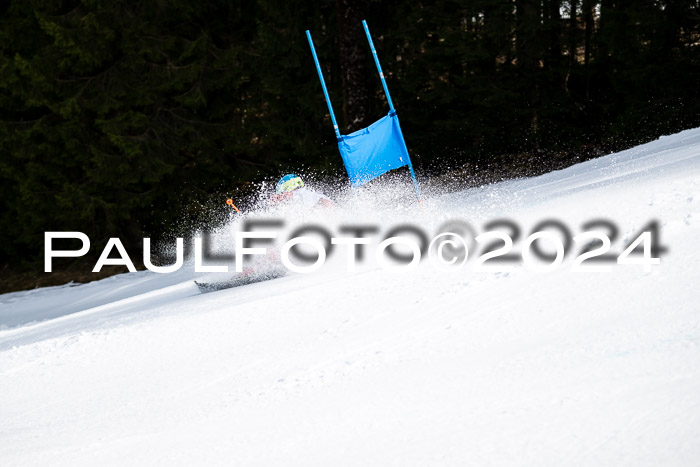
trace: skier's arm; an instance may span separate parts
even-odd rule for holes
[[[336,207],[336,204],[331,200],[327,198],[321,198],[318,203],[318,205],[325,208],[329,208]]]

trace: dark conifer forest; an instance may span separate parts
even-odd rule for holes
[[[225,196],[250,189],[252,183],[301,169],[340,177],[344,170],[304,30],[311,30],[343,134],[349,133],[385,115],[388,110],[360,21],[368,21],[416,170],[423,178],[455,171],[487,180],[540,173],[700,125],[700,0],[472,0],[416,1],[336,0],[332,1],[210,0],[188,1],[10,0],[0,3],[0,270],[3,291],[50,283],[43,271],[44,231],[80,231],[87,234],[97,255],[110,237],[118,237],[139,259],[143,236],[158,238],[182,223],[211,215],[210,203],[225,205]],[[68,281],[92,267],[64,260]]]

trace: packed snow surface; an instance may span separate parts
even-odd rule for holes
[[[692,466],[700,462],[700,128],[545,175],[446,194],[433,187],[422,208],[385,206],[362,194],[346,197],[325,221],[335,234],[337,223],[379,224],[379,236],[402,221],[431,230],[452,219],[467,221],[480,233],[491,220],[508,217],[522,229],[517,248],[540,220],[558,219],[576,235],[592,220],[606,219],[619,228],[610,250],[618,255],[650,221],[659,220],[660,243],[667,249],[649,272],[639,265],[608,263],[609,272],[573,272],[571,254],[558,269],[542,273],[520,262],[505,272],[478,272],[469,267],[441,270],[425,260],[411,271],[388,271],[369,261],[346,273],[344,250],[316,274],[289,274],[279,279],[200,295],[190,268],[166,275],[138,271],[90,283],[0,295],[0,465],[301,465],[373,465]]]

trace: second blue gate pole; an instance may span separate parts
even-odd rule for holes
[[[312,53],[322,87],[323,91],[325,97],[336,136],[338,141],[341,141],[341,136],[329,96],[323,75],[309,30],[306,30],[306,34]]]
[[[363,19],[362,24],[368,40],[371,50],[380,78],[390,109],[394,114],[394,118],[398,120],[388,88],[378,57],[377,53],[370,34],[367,23]],[[421,195],[419,185],[416,178],[410,158],[410,156],[408,156],[408,166],[413,182],[416,193],[419,201],[421,200]],[[400,128],[400,124],[397,125],[406,154],[408,155],[408,152],[403,135]]]

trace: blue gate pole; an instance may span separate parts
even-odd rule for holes
[[[335,133],[338,141],[341,141],[341,136],[337,122],[334,113],[325,82],[322,72],[315,49],[309,30],[306,30],[306,34],[311,50],[323,91],[327,104],[330,113],[330,117],[332,121]]]
[[[362,24],[368,40],[372,53],[388,103],[390,109],[394,114],[394,118],[396,118],[398,124],[398,117],[394,108],[381,66],[378,57],[375,46],[374,45],[366,21],[362,19]],[[421,198],[420,190],[409,155],[408,160],[408,165],[419,202]],[[406,154],[408,154],[408,150],[399,124],[397,126]]]
[[[377,53],[370,34],[367,24],[364,19],[362,22],[373,56],[374,60],[380,76],[381,82],[383,86],[390,110],[395,111],[385,79],[384,75],[381,68]]]
[[[421,194],[419,185],[417,181],[411,161],[410,156],[408,156],[408,167],[411,175],[418,200],[421,201]],[[394,116],[397,120],[397,127],[404,149],[408,155],[408,151],[402,132],[400,125],[398,121],[398,117],[394,111]]]

